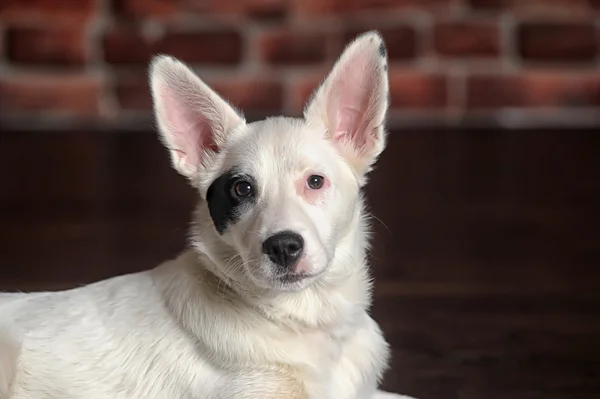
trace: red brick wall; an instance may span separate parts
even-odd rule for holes
[[[396,125],[420,123],[460,124],[470,122],[513,124],[600,123],[600,0],[2,0],[0,7],[0,92],[1,120],[25,121],[50,126],[56,122],[73,122],[130,124],[148,118],[150,103],[146,81],[146,66],[153,53],[169,53],[195,66],[202,77],[249,114],[284,113],[298,115],[304,101],[348,40],[363,30],[377,28],[384,34],[389,48],[392,103],[391,122]]]

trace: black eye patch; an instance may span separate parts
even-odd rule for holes
[[[222,235],[226,231],[229,226],[237,221],[241,215],[241,213],[247,206],[255,203],[256,199],[256,182],[253,177],[239,172],[234,169],[220,176],[212,183],[208,189],[206,197],[210,215],[217,232]],[[240,191],[240,187],[244,187],[244,191]]]

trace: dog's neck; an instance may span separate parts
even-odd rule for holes
[[[333,258],[326,274],[322,279],[297,292],[277,292],[255,288],[247,290],[248,284],[230,279],[222,273],[228,258],[210,251],[218,246],[211,244],[211,237],[193,235],[192,246],[198,257],[198,266],[202,273],[208,273],[206,278],[217,282],[214,286],[221,296],[226,295],[246,304],[250,307],[261,312],[268,319],[293,326],[312,327],[320,328],[348,322],[356,318],[357,312],[362,312],[371,305],[371,284],[365,259],[368,242],[368,227],[364,212],[362,199],[359,199],[354,212],[354,217],[344,235],[340,238]]]

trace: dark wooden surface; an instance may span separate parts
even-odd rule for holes
[[[393,346],[394,358],[383,387],[426,399],[559,399],[600,398],[600,134],[592,131],[444,131],[392,132],[388,148],[372,177],[367,194],[372,212],[377,217],[372,262],[377,284],[373,313]],[[167,156],[152,132],[52,132],[4,131],[0,135],[0,290],[58,289],[151,267],[181,250],[195,193],[170,167]]]

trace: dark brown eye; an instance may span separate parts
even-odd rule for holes
[[[246,197],[252,194],[252,187],[250,183],[246,181],[241,181],[237,183],[236,183],[234,187],[234,191],[237,197]]]
[[[322,188],[324,183],[324,178],[323,176],[315,175],[311,175],[307,180],[307,184],[310,189],[312,189],[316,190]]]

